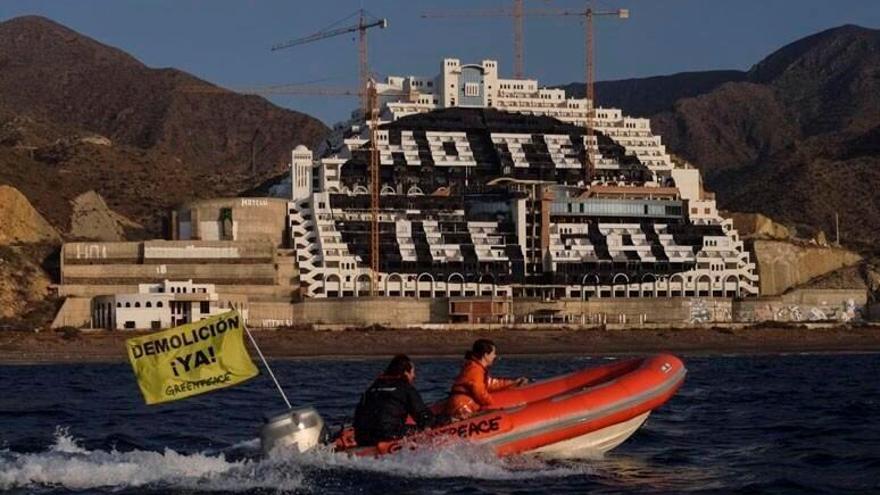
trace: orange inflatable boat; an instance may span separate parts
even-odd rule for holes
[[[534,453],[557,457],[575,457],[612,449],[632,435],[645,421],[650,413],[670,399],[684,381],[686,370],[680,359],[667,353],[645,358],[626,359],[548,379],[493,394],[495,409],[481,412],[474,417],[423,431],[396,441],[382,442],[378,446],[360,447],[353,442],[353,430],[345,430],[335,444],[337,450],[360,456],[373,456],[455,441],[465,441],[489,447],[500,456],[525,453]]]

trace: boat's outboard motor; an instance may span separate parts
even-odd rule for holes
[[[261,430],[261,445],[264,455],[268,455],[274,449],[281,447],[290,448],[302,453],[320,445],[324,431],[324,421],[314,408],[307,406],[286,411],[266,417],[266,423]]]

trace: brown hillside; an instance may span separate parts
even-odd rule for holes
[[[55,243],[59,242],[59,236],[55,229],[35,210],[24,195],[13,187],[0,185],[0,237],[0,245],[27,243]]]
[[[69,236],[74,200],[83,193],[92,190],[100,193],[111,209],[142,224],[155,235],[161,231],[161,218],[167,208],[188,199],[234,195],[249,181],[248,177],[241,174],[203,174],[178,158],[156,149],[145,150],[125,145],[98,145],[83,139],[94,134],[72,128],[20,117],[6,123],[6,128],[13,127],[18,138],[13,141],[0,142],[0,184],[12,185],[22,192],[50,223]]]
[[[150,69],[118,49],[109,47],[44,18],[30,16],[0,22],[0,182],[18,187],[51,222],[65,231],[69,230],[70,200],[93,188],[114,210],[146,226],[154,234],[159,233],[159,216],[170,206],[195,197],[234,195],[284,171],[292,148],[301,143],[314,147],[327,132],[326,126],[307,115],[279,108],[261,98],[230,93],[206,94],[182,91],[186,88],[213,86],[176,69]],[[82,141],[96,134],[109,139],[109,146]],[[252,174],[252,150],[256,172]]]
[[[49,286],[51,282],[48,274],[38,262],[52,248],[42,245],[34,245],[12,246],[0,245],[0,330],[10,323],[6,318],[14,318],[23,316],[39,307],[49,304],[46,299],[49,294]],[[40,311],[44,313],[51,313],[51,311]]]

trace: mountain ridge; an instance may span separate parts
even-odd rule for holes
[[[880,30],[853,25],[844,25],[819,32],[780,47],[745,71],[712,71],[597,83],[597,104],[622,108],[625,114],[647,117],[669,151],[689,161],[702,171],[707,187],[717,192],[719,207],[731,210],[763,213],[804,231],[807,236],[819,230],[833,233],[835,214],[839,214],[842,242],[876,253],[880,234],[880,196],[874,193],[880,186]],[[637,98],[631,97],[635,86],[638,94],[654,95],[658,105],[647,107]]]
[[[330,129],[313,117],[275,106],[260,97],[234,94],[175,68],[150,68],[122,50],[105,45],[42,16],[26,16],[0,22],[0,179],[24,192],[38,210],[64,233],[69,228],[70,200],[94,188],[113,209],[144,225],[149,235],[162,235],[161,216],[170,207],[196,197],[234,196],[286,171],[290,152],[299,143],[315,148]],[[111,142],[102,147],[80,141],[93,134]],[[53,190],[46,190],[46,184],[55,184]]]

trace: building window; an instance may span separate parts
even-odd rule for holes
[[[208,314],[210,311],[210,306],[209,302],[205,301],[201,301],[200,304],[200,313],[204,314]]]
[[[141,306],[140,302],[135,302],[134,307],[136,308],[140,308]]]
[[[162,301],[158,301],[156,305],[157,308],[161,308],[163,307],[163,303]]]
[[[148,300],[145,304],[146,309],[147,308],[151,308],[152,306],[151,302],[149,301]]]
[[[125,305],[126,308],[130,308],[131,307],[131,303],[130,302],[126,302]]]

